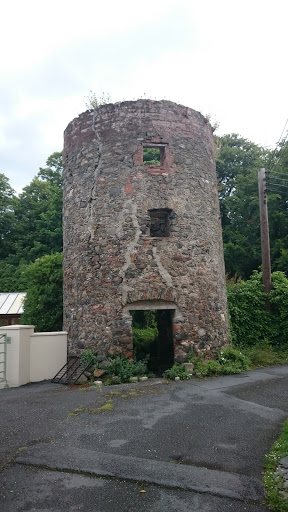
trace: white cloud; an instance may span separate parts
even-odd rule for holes
[[[30,0],[11,0],[2,7],[3,20],[0,36],[1,47],[5,49],[1,57],[0,106],[0,171],[9,177],[14,188],[28,183],[52,152],[61,149],[63,132],[69,121],[85,109],[85,98],[91,89],[99,95],[103,91],[110,94],[114,101],[146,96],[158,99],[166,98],[213,115],[220,122],[220,133],[236,132],[260,144],[271,145],[277,141],[288,115],[286,56],[286,24],[288,9],[285,0],[232,2],[227,0],[169,0],[147,1],[143,4],[136,4],[130,0],[99,2],[84,0],[80,3],[73,0],[52,0],[46,3]]]

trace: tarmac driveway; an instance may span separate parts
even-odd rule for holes
[[[48,383],[33,384],[19,388],[0,390],[0,512],[37,511],[41,512],[84,511],[102,512],[189,511],[219,512],[234,511],[264,512],[261,478],[264,456],[280,432],[282,423],[288,416],[288,364],[230,376],[168,384],[156,379],[143,383],[79,390]]]

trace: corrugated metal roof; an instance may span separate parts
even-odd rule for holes
[[[23,309],[23,301],[26,295],[26,293],[22,292],[20,293],[0,293],[0,315],[13,314],[22,314],[24,310]]]

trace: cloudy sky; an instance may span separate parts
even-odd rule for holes
[[[71,120],[86,109],[85,98],[93,91],[98,97],[103,92],[111,96],[112,101],[130,100],[145,96],[157,99],[168,99],[211,115],[220,125],[218,134],[237,133],[259,144],[274,147],[288,118],[287,69],[287,32],[288,0],[243,0],[239,2],[228,0],[148,0],[144,2],[128,0],[48,0],[11,0],[7,2],[1,1],[0,121],[0,173],[4,173],[17,191],[30,182],[51,153],[62,149],[64,129]]]

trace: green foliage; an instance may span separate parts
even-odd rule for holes
[[[230,277],[236,275],[241,276],[245,279],[249,278],[253,270],[258,269],[261,264],[261,247],[259,221],[258,179],[258,170],[261,166],[272,171],[270,177],[268,171],[268,201],[271,256],[272,270],[288,271],[288,188],[282,187],[273,187],[273,171],[281,172],[281,184],[288,184],[288,141],[279,144],[275,151],[269,151],[235,134],[215,137],[216,157],[216,164],[219,187],[220,206],[223,232],[224,251],[226,271]],[[285,183],[285,174],[287,178]]]
[[[13,244],[13,235],[15,227],[15,222],[14,211],[15,205],[17,201],[17,197],[14,195],[14,191],[11,187],[8,179],[5,175],[0,173],[0,258],[2,259],[8,256],[10,252],[11,248]]]
[[[134,357],[138,360],[142,359],[149,355],[151,351],[152,345],[157,338],[158,334],[158,330],[157,327],[149,327],[145,329],[143,328],[133,328],[133,337],[134,353]]]
[[[247,176],[251,174],[251,171],[255,171],[262,166],[265,160],[266,152],[263,148],[258,146],[252,142],[234,133],[220,137],[215,136],[217,174],[220,186],[220,199],[232,196],[234,195],[237,185],[237,178],[240,176]]]
[[[197,377],[203,378],[204,377],[212,376],[216,376],[221,374],[221,366],[219,362],[215,360],[212,360],[204,361],[200,358],[194,362],[194,367],[193,374]]]
[[[58,187],[56,188],[62,189],[62,175],[63,167],[62,156],[62,152],[55,152],[50,155],[46,161],[47,167],[43,168],[39,167],[38,177],[42,180],[48,182],[52,185]]]
[[[132,324],[133,334],[134,358],[137,360],[142,360],[149,356],[152,349],[154,343],[157,338],[158,334],[156,315],[156,311],[150,310],[143,311],[141,310],[130,311],[133,321],[133,326]]]
[[[247,371],[250,367],[250,361],[248,357],[237,349],[230,347],[220,350],[217,354],[216,358],[223,370],[223,374],[229,374],[238,373],[242,371]]]
[[[2,260],[1,263],[0,284],[0,288],[1,292],[25,292],[28,286],[29,282],[26,272],[27,264],[21,262],[18,266],[13,265],[6,260]]]
[[[221,349],[217,354],[215,360],[203,360],[202,356],[196,357],[192,352],[188,360],[194,364],[193,374],[200,378],[212,376],[236,374],[248,370],[253,367],[259,367],[277,364],[282,364],[288,362],[288,347],[281,347],[273,348],[267,340],[265,340],[255,345],[247,348],[243,347],[240,351],[232,346],[225,349]]]
[[[160,148],[143,148],[143,161],[144,165],[154,165],[159,166],[161,162],[161,152]]]
[[[154,328],[157,327],[156,312],[155,310],[131,310],[130,313],[132,317],[133,321],[133,327],[140,329]]]
[[[281,185],[288,185],[288,141],[281,141],[277,146],[276,150],[270,152],[268,163],[266,167],[268,170],[267,176],[268,194],[269,226],[271,253],[271,258],[272,270],[278,270],[283,271],[288,275],[288,262],[287,258],[288,250],[288,188],[276,186],[272,184],[280,181],[273,176],[273,172],[281,173]]]
[[[271,305],[271,314],[272,324],[271,328],[272,332],[271,336],[271,340],[274,345],[281,345],[288,342],[288,280],[283,272],[278,272],[272,273],[272,282],[271,291],[269,296],[269,300]]]
[[[235,345],[239,347],[251,347],[264,340],[269,340],[273,346],[288,344],[288,320],[287,316],[288,302],[288,280],[282,272],[276,272],[272,273],[272,285],[269,299],[271,306],[271,312],[266,311],[266,296],[263,288],[261,272],[254,272],[252,276],[249,280],[245,281],[240,280],[235,283],[228,284],[228,306],[230,318],[230,323],[232,339]]]
[[[94,350],[88,349],[86,349],[82,351],[81,358],[82,363],[86,366],[90,365],[91,367],[93,366],[94,368],[99,365],[98,364],[97,357],[93,351]]]
[[[184,365],[179,363],[175,363],[170,369],[165,370],[164,375],[164,377],[171,380],[175,380],[175,377],[180,377],[181,380],[186,380],[190,379],[190,376],[186,369]]]
[[[35,330],[39,332],[44,331],[56,331],[62,329],[62,254],[57,253],[44,256],[26,267],[25,274],[28,283],[27,294],[24,303],[24,312],[21,318],[21,322],[25,324],[31,324],[35,326]]]
[[[2,271],[0,275],[0,291],[5,292],[26,291],[27,284],[25,280],[24,271],[27,265],[44,255],[62,251],[62,152],[55,152],[46,160],[47,167],[40,169],[37,175],[29,185],[25,187],[19,197],[15,196],[5,176],[0,174],[0,258]]]
[[[288,512],[288,500],[284,498],[280,491],[283,489],[283,477],[281,476],[275,471],[280,459],[288,456],[288,420],[284,424],[282,431],[279,437],[272,447],[270,453],[265,456],[263,483],[265,490],[265,495],[266,501],[270,508],[275,512]]]
[[[248,357],[244,354],[238,350],[231,347],[224,349],[220,350],[217,354],[215,360],[205,360],[201,357],[190,356],[189,360],[194,363],[194,367],[193,374],[196,376],[201,378],[211,376],[224,375],[228,375],[240,373],[249,369],[250,367],[250,361]]]
[[[121,378],[122,377],[116,376],[114,375],[111,379],[109,383],[111,383],[113,385],[118,385],[122,383]]]
[[[54,153],[46,161],[52,166],[40,170],[38,174],[29,185],[25,187],[19,197],[14,209],[15,221],[15,238],[13,250],[11,254],[12,261],[16,263],[19,261],[19,255],[27,262],[31,262],[44,255],[62,251],[62,245],[62,153]]]
[[[288,346],[281,346],[274,348],[268,340],[264,340],[251,347],[243,348],[243,351],[248,358],[250,359],[251,363],[251,367],[263,367],[271,365],[279,364],[283,364],[288,362]]]
[[[111,97],[109,93],[102,92],[99,97],[97,96],[95,92],[91,91],[90,90],[90,94],[86,97],[85,98],[85,105],[88,110],[93,110],[100,106],[100,105],[104,105],[110,103],[111,103]]]
[[[154,341],[158,334],[158,329],[156,328],[149,327],[145,329],[143,328],[137,328],[133,329],[133,340],[136,346],[140,346],[143,345],[144,347],[148,345],[153,341]]]
[[[262,148],[235,134],[215,138],[216,148],[216,164],[219,187],[220,206],[223,232],[223,239],[226,270],[231,277],[236,273],[246,278],[250,276],[253,270],[258,268],[261,263],[261,248],[259,224],[259,207],[257,170],[265,165],[266,152]]]
[[[228,299],[228,305],[230,320],[230,326],[233,343],[239,347],[245,346],[245,347],[254,345],[261,339],[269,338],[270,332],[270,319],[269,314],[266,310],[266,299],[262,282],[262,274],[254,272],[251,278],[246,281],[240,280],[235,283],[228,283],[227,293]]]
[[[130,377],[139,376],[143,376],[147,371],[147,365],[146,361],[140,361],[134,362],[130,360],[126,357],[118,356],[111,359],[110,364],[105,366],[105,370],[107,374],[111,376],[112,380],[116,377],[120,379],[121,383],[129,382]]]
[[[134,361],[133,364],[132,373],[133,375],[131,376],[144,376],[147,372],[147,360],[140,360],[138,361]]]

